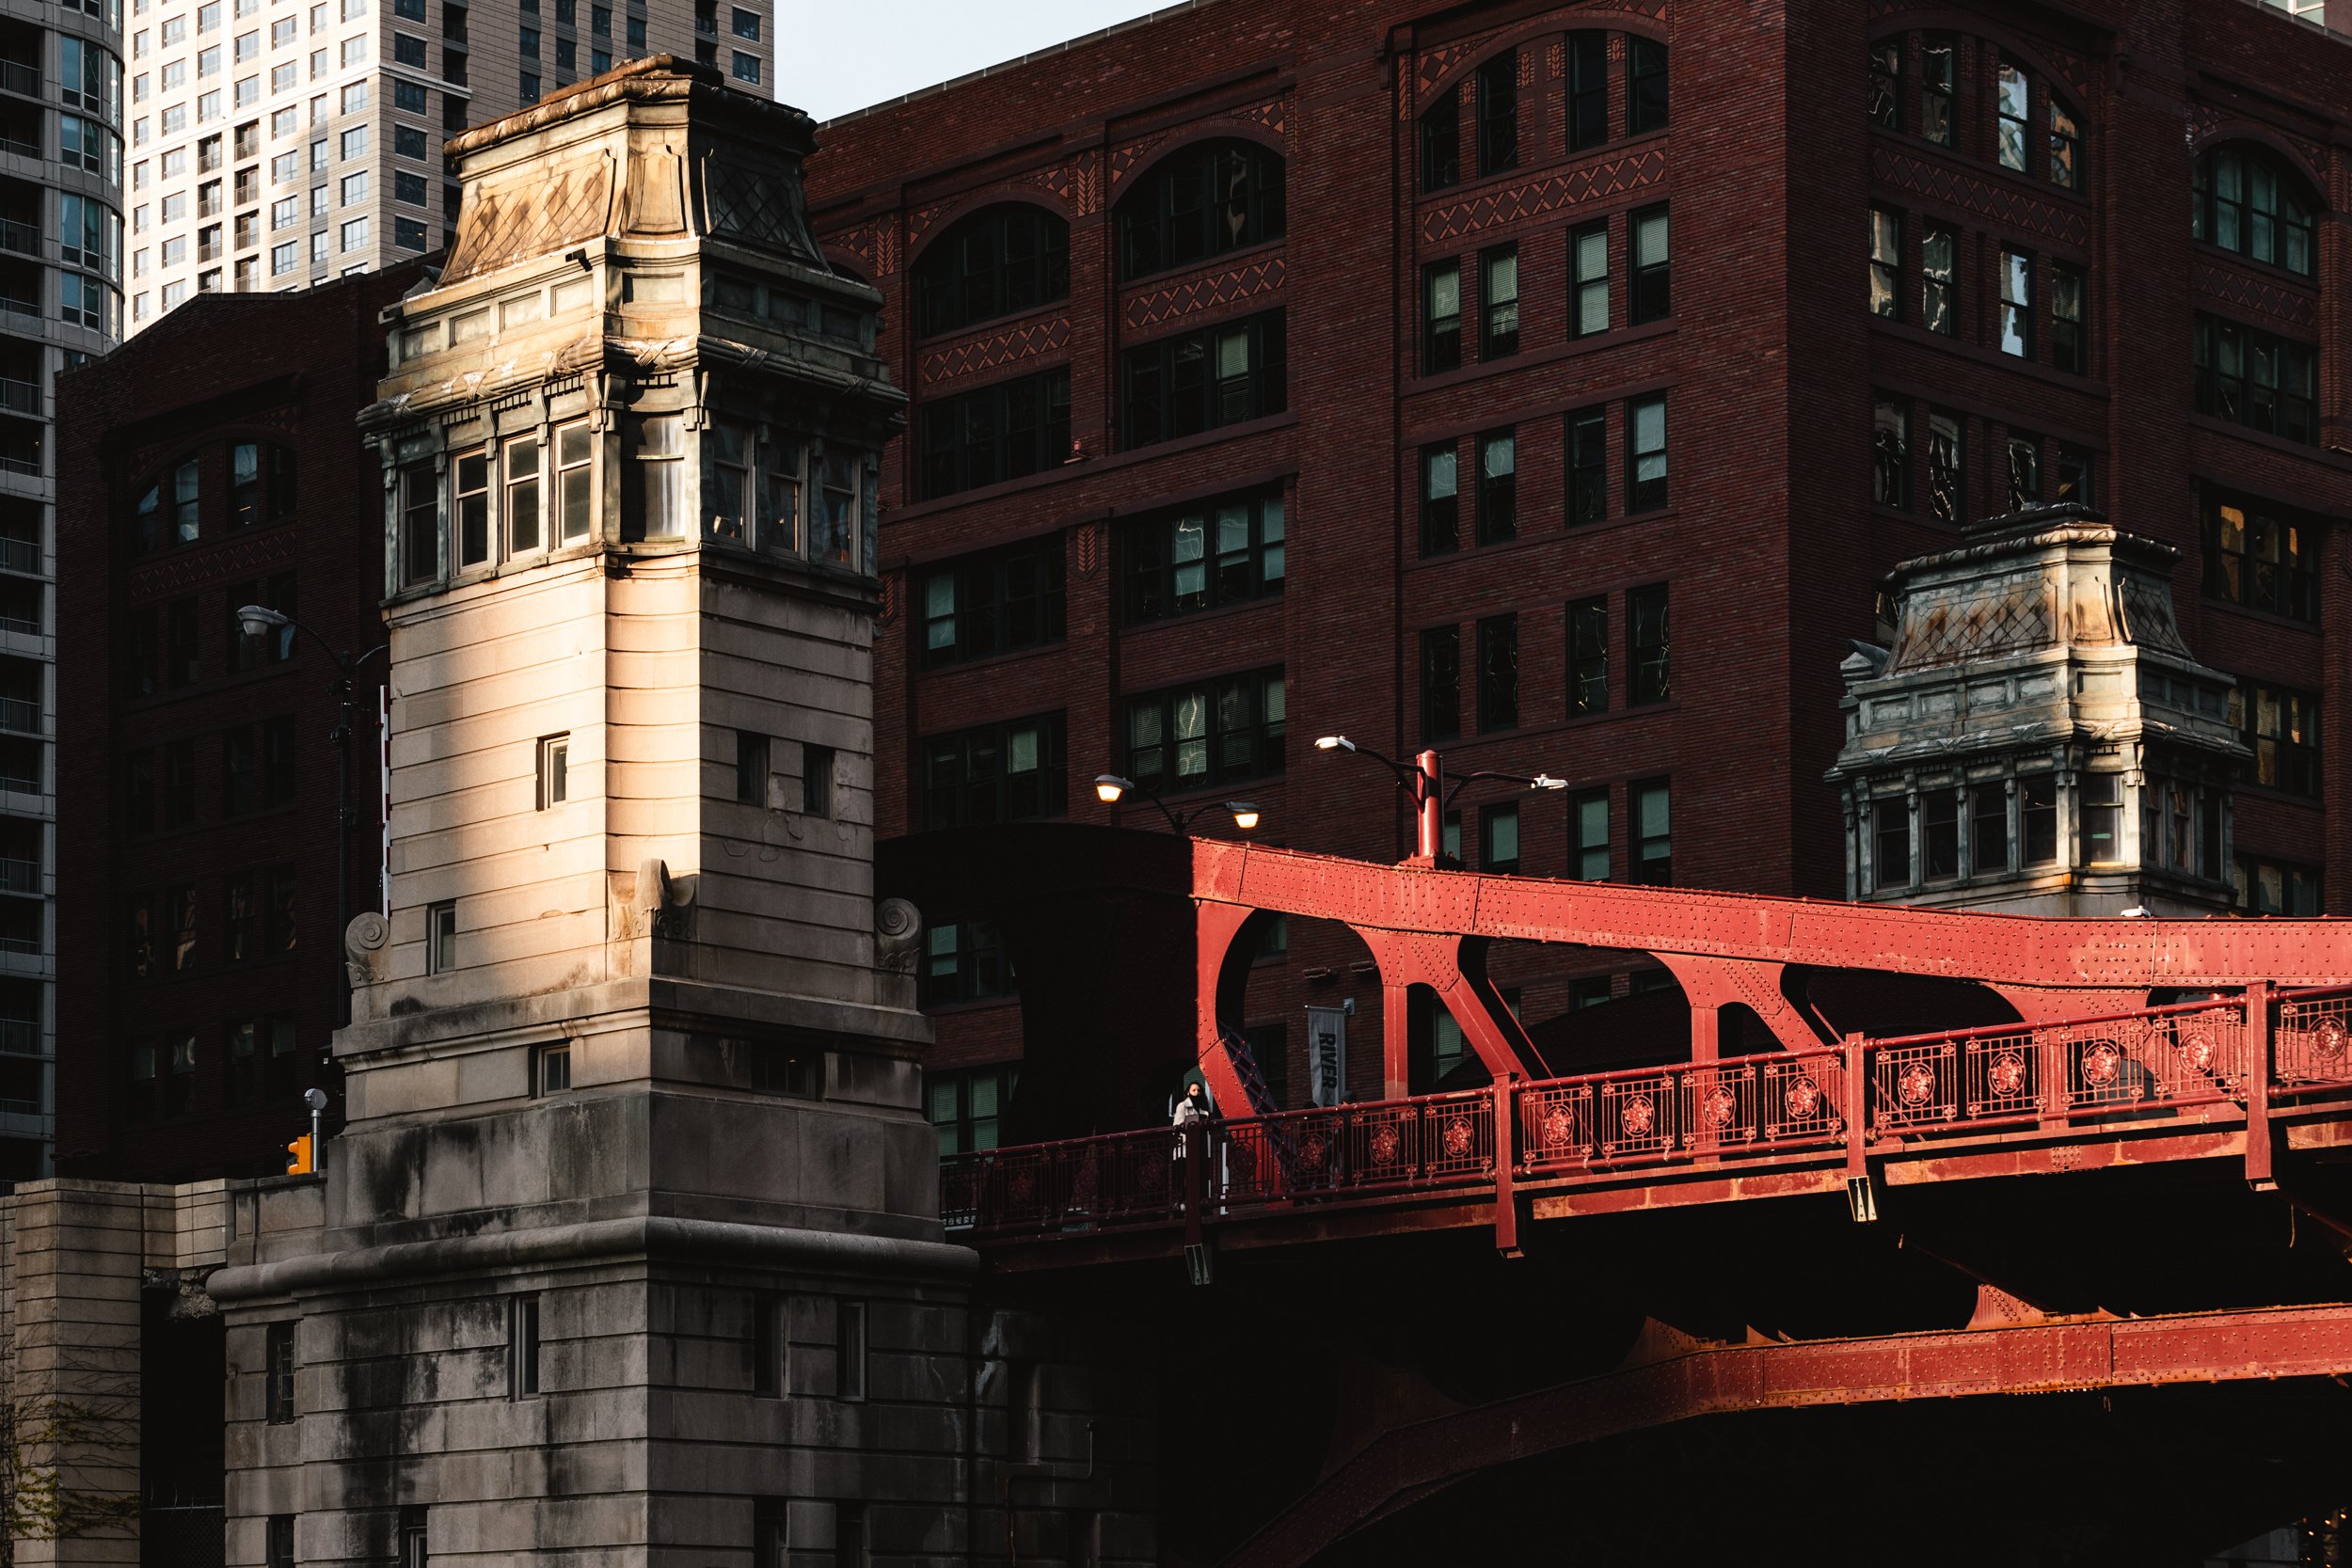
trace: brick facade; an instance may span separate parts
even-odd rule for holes
[[[2352,507],[2342,224],[2352,192],[2352,52],[2330,33],[2243,0],[1903,12],[1885,5],[1428,7],[1419,19],[1369,5],[1227,0],[1192,6],[827,125],[808,172],[814,220],[832,255],[885,293],[884,356],[917,404],[885,467],[885,614],[877,647],[877,826],[884,836],[926,827],[917,779],[925,738],[1058,712],[1069,817],[1159,828],[1156,811],[1099,806],[1089,781],[1131,768],[1122,732],[1131,695],[1278,664],[1287,676],[1286,769],[1180,797],[1179,809],[1241,793],[1263,806],[1268,838],[1315,851],[1394,858],[1412,847],[1404,803],[1379,768],[1310,749],[1334,732],[1401,756],[1421,744],[1420,633],[1460,628],[1463,736],[1444,746],[1450,768],[1550,773],[1609,795],[1611,875],[1634,875],[1631,785],[1671,780],[1671,876],[1687,885],[1836,896],[1844,890],[1838,800],[1821,776],[1839,745],[1837,666],[1851,638],[1882,641],[1877,580],[1899,561],[1953,545],[1961,520],[2006,510],[2009,438],[2030,431],[2051,499],[2060,455],[2089,454],[2095,502],[2124,527],[2176,546],[2183,627],[2198,657],[2233,675],[2318,696],[2323,753],[2342,754],[2346,691],[2342,518]],[[1285,411],[1131,451],[1120,439],[1120,359],[1133,346],[1279,308],[1288,325]],[[1180,270],[1120,277],[1117,214],[1164,160],[1211,137],[1279,152],[1286,166],[1284,235]],[[1197,499],[1279,493],[1288,525],[1281,594],[1131,626],[1120,611],[1128,525]],[[1067,298],[930,338],[908,331],[930,245],[998,201],[1039,205],[1069,223]],[[1071,460],[938,499],[918,488],[925,407],[977,387],[1061,366],[1068,368]],[[1052,533],[1064,546],[1064,635],[1023,651],[926,668],[926,573]],[[2195,412],[2194,311],[2317,346],[2317,442],[2293,441]],[[2311,277],[2195,240],[2183,219],[2196,154],[2258,148],[2320,208]],[[2203,594],[2202,510],[2227,497],[2292,513],[2319,606],[2308,623]],[[2236,807],[2239,854],[2321,872],[2328,910],[2352,910],[2345,768],[2326,768],[2316,800],[2249,783]],[[1248,1012],[1301,1047],[1300,1005],[1356,997],[1359,1038],[1377,1039],[1378,988],[1343,934],[1293,929],[1287,962],[1259,970]],[[1573,852],[1563,798],[1473,784],[1461,796],[1465,859],[1478,863],[1479,807],[1518,799],[1523,869],[1567,875]],[[1565,1010],[1573,980],[1626,972],[1606,954],[1504,953],[1494,967],[1532,1022]],[[1629,705],[1627,591],[1663,582],[1671,599],[1671,697]],[[1009,1002],[940,1008],[935,1072],[1017,1054],[1021,1024]],[[1473,652],[1482,618],[1517,613],[1517,725],[1477,734]],[[1605,594],[1611,653],[1606,712],[1570,711],[1566,604]],[[1516,432],[1517,538],[1469,544],[1480,436]],[[1671,311],[1638,325],[1629,316],[1631,219],[1663,202],[1671,214]],[[1628,517],[1628,409],[1660,392],[1667,406],[1667,504]],[[1417,500],[1422,448],[1455,447],[1464,548],[1422,558]],[[1424,375],[1419,357],[1424,268],[1459,259],[1462,367]],[[1518,245],[1518,351],[1487,362],[1477,350],[1482,251]],[[1570,230],[1607,222],[1609,330],[1570,336]],[[1604,416],[1606,519],[1567,524],[1567,415]],[[1476,93],[1516,50],[1517,166],[1481,176]],[[1606,31],[1607,136],[1568,150],[1578,28]],[[1909,411],[1908,505],[1873,503],[1873,420],[1879,398]],[[1866,289],[1870,205],[1901,214],[1897,319],[1874,319]],[[1458,182],[1422,189],[1417,124],[1458,88]],[[1670,52],[1667,127],[1629,131],[1629,55],[1659,42]],[[1954,231],[1957,331],[1923,325],[1926,227]],[[1931,28],[1957,36],[1951,147],[1923,134]],[[2023,254],[2033,277],[2031,356],[2002,352],[2003,252]],[[2085,364],[2063,365],[2052,299],[2062,264],[2088,279]],[[1931,420],[1955,420],[1965,455],[1952,522],[1933,515]],[[1899,124],[1878,128],[1864,109],[1869,53],[1882,42],[1902,51]],[[1999,158],[2001,67],[2023,70],[2025,171]],[[2051,176],[2055,103],[2080,127],[2075,188]],[[1376,1050],[1358,1048],[1355,1089],[1376,1089]]]
[[[231,615],[246,592],[267,596],[272,579],[293,575],[299,618],[335,646],[358,654],[381,644],[382,490],[378,465],[360,449],[354,423],[385,360],[378,312],[418,279],[413,265],[286,295],[206,296],[96,365],[60,376],[60,594],[59,753],[61,923],[58,1165],[137,1180],[279,1171],[285,1141],[309,1129],[301,1091],[341,1076],[321,1066],[339,1007],[335,892],[336,821],[334,663],[317,642],[296,638],[290,657],[231,672]],[[350,868],[354,910],[374,907],[379,871],[376,694],[384,674],[380,658],[360,674],[352,768],[355,826]],[[224,747],[230,733],[251,725],[258,765],[268,721],[284,719],[294,755],[293,795],[231,813]],[[199,466],[196,542],[136,552],[139,498],[192,453]],[[265,461],[259,522],[241,528],[230,519],[231,448],[243,442],[284,449],[294,463],[293,512],[271,507]],[[293,872],[293,938],[258,907],[245,960],[229,959],[230,881],[246,876],[260,899],[273,866]],[[234,1022],[294,1014],[294,1070],[269,1070],[270,1031],[261,1028],[249,1097],[228,1078],[229,1033]],[[180,969],[176,939],[157,929],[141,980],[130,949],[137,905],[194,888],[194,946]],[[168,1038],[193,1038],[196,1068],[181,1106],[163,1049],[150,1113],[134,1108],[133,1048]],[[191,741],[193,798],[176,824],[160,793],[169,787],[167,750]],[[156,755],[154,825],[139,832],[129,812],[133,758]],[[171,669],[170,606],[193,601],[194,667]],[[141,656],[156,661],[148,695],[133,683]],[[156,641],[142,649],[136,623],[156,615]]]

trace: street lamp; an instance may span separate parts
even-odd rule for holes
[[[1229,814],[1237,831],[1251,832],[1259,826],[1262,816],[1261,808],[1254,803],[1243,800],[1230,800],[1207,803],[1180,817],[1154,794],[1143,790],[1131,780],[1120,775],[1105,773],[1094,780],[1097,798],[1105,804],[1117,804],[1127,795],[1134,794],[1150,800],[1168,821],[1173,831],[1185,835],[1189,824],[1206,812],[1220,809]]]
[[[1540,773],[1532,776],[1479,769],[1453,777],[1451,790],[1439,754],[1434,750],[1420,751],[1409,767],[1340,735],[1321,736],[1314,743],[1316,751],[1342,752],[1365,755],[1390,768],[1416,807],[1418,831],[1417,858],[1436,862],[1442,849],[1442,815],[1464,784],[1488,780],[1515,783],[1535,791],[1555,791],[1566,788],[1566,780]]]
[[[333,689],[339,703],[339,722],[328,737],[337,747],[339,842],[336,873],[337,919],[334,950],[337,972],[342,977],[339,990],[339,1023],[350,1023],[350,989],[347,970],[342,959],[341,946],[351,918],[349,880],[350,847],[357,817],[350,801],[350,748],[355,721],[354,676],[371,660],[389,652],[386,643],[356,656],[338,648],[298,620],[266,606],[246,605],[237,611],[237,622],[245,635],[259,638],[288,627],[318,643],[334,659],[338,673]]]

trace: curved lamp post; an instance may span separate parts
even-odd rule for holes
[[[1535,791],[1555,791],[1566,788],[1566,780],[1540,773],[1532,776],[1487,770],[1478,770],[1453,776],[1450,789],[1439,753],[1433,750],[1420,751],[1409,767],[1341,735],[1320,736],[1313,744],[1319,752],[1345,752],[1366,756],[1389,768],[1416,808],[1418,830],[1417,857],[1434,863],[1442,851],[1442,816],[1464,784],[1487,780],[1515,783]]]
[[[338,674],[332,688],[339,704],[339,721],[327,738],[337,746],[339,841],[336,872],[337,920],[334,945],[335,969],[342,978],[339,986],[339,1024],[350,1023],[350,991],[348,974],[342,958],[341,946],[351,918],[349,880],[349,847],[357,818],[350,801],[350,748],[355,721],[354,676],[367,663],[389,651],[386,643],[356,656],[338,648],[298,620],[268,607],[246,604],[236,612],[240,627],[247,636],[262,637],[288,627],[318,643],[335,661]]]
[[[1132,794],[1150,800],[1168,821],[1174,832],[1188,836],[1188,825],[1211,810],[1222,810],[1230,815],[1235,828],[1243,832],[1253,831],[1260,825],[1262,811],[1255,803],[1242,800],[1230,800],[1207,803],[1181,816],[1172,812],[1155,794],[1144,791],[1131,780],[1120,775],[1104,773],[1095,779],[1095,789],[1098,799],[1107,804],[1117,804],[1126,796]]]

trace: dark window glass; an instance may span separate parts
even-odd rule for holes
[[[1152,166],[1118,206],[1122,277],[1133,278],[1197,262],[1219,254],[1280,238],[1285,233],[1284,166],[1280,155],[1256,143],[1216,140],[1182,149]]]
[[[1959,69],[1960,43],[1956,34],[1930,32],[1921,35],[1919,134],[1925,138],[1949,147],[1957,145],[1957,119],[1952,109]]]
[[[1656,396],[1635,400],[1627,405],[1627,513],[1634,514],[1660,509],[1668,504],[1668,461],[1665,397]]]
[[[995,927],[984,921],[968,919],[931,926],[925,934],[926,948],[921,984],[923,1005],[927,1007],[1013,994],[1015,977]]]
[[[1280,494],[1219,501],[1129,525],[1123,539],[1127,624],[1140,624],[1172,615],[1243,603],[1282,592],[1285,582],[1284,501]]]
[[[2316,276],[2316,205],[2306,196],[2303,182],[2284,162],[2267,151],[2249,146],[2227,146],[2201,152],[2194,164],[2192,222],[2193,237],[2307,277]]]
[[[1163,340],[1125,351],[1121,363],[1122,448],[1129,450],[1285,411],[1286,400],[1283,313],[1276,311]]]
[[[1627,599],[1629,632],[1628,704],[1631,705],[1666,701],[1672,696],[1669,658],[1669,590],[1664,583],[1629,590]]]
[[[2318,621],[2316,580],[2317,538],[2304,524],[2251,505],[2209,499],[2204,508],[2203,589],[2209,596],[2308,622]]]
[[[1921,325],[1943,336],[1958,335],[1960,291],[1958,274],[1959,241],[1955,230],[1942,224],[1925,223],[1921,232]]]
[[[1456,550],[1460,544],[1458,526],[1458,451],[1453,443],[1423,448],[1421,454],[1421,552],[1424,557]]]
[[[1902,220],[1900,213],[1874,204],[1869,211],[1869,278],[1868,306],[1872,314],[1892,320],[1900,318],[1902,250]]]
[[[1577,228],[1569,233],[1570,291],[1570,337],[1587,337],[1606,332],[1610,326],[1610,272],[1608,223],[1604,220]]]
[[[1920,797],[1922,856],[1922,875],[1929,881],[1955,879],[1960,875],[1960,792],[1953,788],[1925,790]]]
[[[1481,284],[1480,304],[1482,326],[1480,355],[1482,360],[1492,360],[1518,353],[1519,329],[1518,246],[1514,243],[1484,250],[1481,255]]]
[[[1514,168],[1518,164],[1518,103],[1519,55],[1515,49],[1486,60],[1475,72],[1475,108],[1479,173],[1486,175]]]
[[[926,247],[914,269],[915,309],[922,335],[937,335],[1069,297],[1068,224],[1046,209],[1024,203],[1006,203],[968,215]]]
[[[2056,487],[2050,498],[2053,501],[2090,506],[2095,505],[2091,455],[2085,451],[2061,443],[2057,446],[2053,467],[2056,478]]]
[[[737,731],[735,799],[739,803],[763,807],[769,805],[769,783],[771,773],[771,749],[770,736],[754,732]]]
[[[1662,320],[1671,313],[1669,224],[1667,208],[1661,205],[1635,213],[1631,217],[1629,248],[1631,278],[1629,320],[1635,324]]]
[[[1447,88],[1420,118],[1421,187],[1426,193],[1458,184],[1460,177],[1459,146],[1459,86]]]
[[[1516,802],[1482,806],[1479,816],[1481,850],[1480,870],[1500,875],[1517,874],[1520,867],[1519,811]]]
[[[2119,863],[2125,857],[2122,837],[2123,789],[2122,774],[2110,771],[2094,771],[2082,774],[2080,788],[2081,837],[2081,864]]]
[[[1869,52],[1868,112],[1870,123],[1881,128],[1896,131],[1902,131],[1902,87],[1904,40],[1900,35],[1872,43]]]
[[[2050,863],[2058,858],[2057,781],[2054,774],[2022,776],[2017,782],[2020,833],[2026,865]]]
[[[920,575],[925,664],[931,667],[1058,641],[1064,636],[1064,553],[1061,534],[1056,533],[1013,547],[931,567]]]
[[[1565,464],[1567,471],[1567,520],[1570,526],[1603,521],[1607,515],[1606,430],[1606,410],[1595,408],[1570,413],[1565,420]]]
[[[1056,818],[1066,811],[1063,716],[1056,713],[927,738],[921,744],[923,824],[928,830]]]
[[[1126,705],[1128,776],[1143,787],[1168,793],[1282,773],[1285,754],[1285,695],[1283,675],[1278,671],[1261,671],[1129,699]]]
[[[1582,30],[1568,34],[1567,46],[1568,98],[1567,114],[1567,147],[1572,153],[1599,146],[1608,140],[1608,34],[1599,31]]]
[[[2004,248],[2000,261],[1999,348],[2005,355],[2030,359],[2035,356],[2034,259],[2030,254]]]
[[[1670,787],[1667,781],[1658,780],[1629,785],[1629,811],[1632,833],[1630,860],[1632,880],[1641,884],[1668,885],[1673,884]]]
[[[2042,504],[2041,442],[2037,436],[2012,431],[2007,438],[2007,510],[2013,512]]]
[[[1460,733],[1460,633],[1457,626],[1425,629],[1420,633],[1421,735],[1425,745],[1457,737]]]
[[[1609,614],[1606,595],[1597,595],[1571,602],[1566,610],[1567,690],[1569,711],[1573,715],[1605,712],[1609,705]]]
[[[1970,807],[1970,868],[1972,875],[1984,876],[2006,872],[2010,864],[2007,791],[1999,782],[1972,784],[1969,794]]]
[[[2049,130],[2049,177],[2052,182],[2069,189],[2080,189],[2083,183],[2082,139],[2079,122],[2073,111],[2055,95],[2048,96],[2046,109]]]
[[[2239,855],[2233,863],[2233,878],[2235,906],[2248,913],[2313,918],[2325,912],[2320,868]]]
[[[1481,733],[1515,728],[1518,720],[1518,646],[1517,615],[1506,614],[1480,619],[1477,628],[1478,686],[1478,726]]]
[[[1478,486],[1474,497],[1476,539],[1482,545],[1508,541],[1516,536],[1516,437],[1510,431],[1483,434],[1478,439]]]
[[[2089,343],[2087,325],[2087,278],[2083,268],[2068,263],[2053,261],[2050,270],[2051,319],[2051,362],[2055,368],[2075,374],[2088,373]]]
[[[294,1420],[295,1413],[295,1367],[294,1323],[290,1321],[269,1323],[265,1328],[265,1374],[266,1386],[264,1402],[268,1421],[273,1424],[284,1424]]]
[[[926,1116],[935,1128],[941,1155],[978,1152],[1000,1147],[1000,1119],[1018,1087],[1018,1066],[1001,1065],[952,1072],[926,1073]]]
[[[1070,451],[1070,372],[1064,367],[1002,382],[925,404],[921,412],[923,498],[934,499],[1058,467]]]
[[[1872,440],[1872,499],[1876,504],[1907,511],[1911,503],[1910,419],[1908,404],[1881,394],[1875,401]]]
[[[1931,411],[1928,453],[1929,498],[1931,514],[1940,521],[1954,525],[1962,521],[1966,508],[1963,429],[1958,416],[1942,411]]]
[[[1664,43],[1636,35],[1627,35],[1627,116],[1629,135],[1666,129],[1668,122],[1668,50]]]
[[[1422,365],[1423,374],[1440,373],[1458,368],[1461,362],[1460,263],[1451,260],[1427,265],[1423,274],[1423,324]]]
[[[802,747],[802,812],[806,816],[822,818],[834,817],[834,786],[837,760],[835,748],[813,742],[803,742]]]
[[[1603,880],[1610,876],[1609,793],[1605,788],[1581,792],[1569,798],[1568,823],[1570,846],[1569,876],[1580,879]]]
[[[2022,173],[2027,169],[2028,127],[2030,108],[2030,81],[2023,67],[2006,57],[1999,61],[1995,81],[1996,150],[2000,166]]]
[[[2255,755],[2246,782],[2315,799],[2321,790],[2319,698],[2311,693],[2243,680],[2231,693],[2229,717],[2241,740]]]
[[[2197,411],[2305,444],[2316,443],[2316,351],[2312,346],[2200,311],[2196,317],[2195,362]]]

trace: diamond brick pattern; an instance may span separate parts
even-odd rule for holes
[[[1653,146],[1627,155],[1541,177],[1429,210],[1422,215],[1422,243],[1435,245],[1499,227],[1538,217],[1565,207],[1629,193],[1663,180],[1666,170],[1666,150]]]
[[[2303,332],[2317,330],[2317,304],[2315,296],[2305,290],[2273,281],[2251,272],[2201,255],[2197,263],[2196,293],[2231,308],[2236,312],[2255,314]]]
[[[852,255],[868,279],[876,280],[895,275],[898,266],[899,245],[897,220],[894,214],[831,234],[822,241],[824,247]]]
[[[274,529],[253,536],[221,544],[201,543],[173,550],[163,559],[132,569],[127,590],[133,600],[204,585],[234,574],[258,574],[294,560],[294,536],[291,530]]]
[[[761,171],[715,158],[705,159],[707,208],[712,230],[805,260],[816,260],[802,215],[795,209],[792,190],[778,181],[763,177]]]
[[[988,372],[1037,356],[1063,348],[1069,341],[1070,324],[1065,316],[1049,320],[1031,322],[986,337],[926,352],[918,361],[917,379],[926,386]]]
[[[1280,256],[1273,256],[1223,273],[1196,277],[1131,296],[1121,316],[1128,330],[1141,330],[1196,312],[1211,310],[1277,291],[1284,280],[1284,261]]]
[[[1874,178],[1881,183],[1973,213],[2013,230],[2025,230],[2075,247],[2088,247],[2091,230],[2087,214],[2036,197],[2016,185],[1885,146],[1877,146],[1872,154]]]

